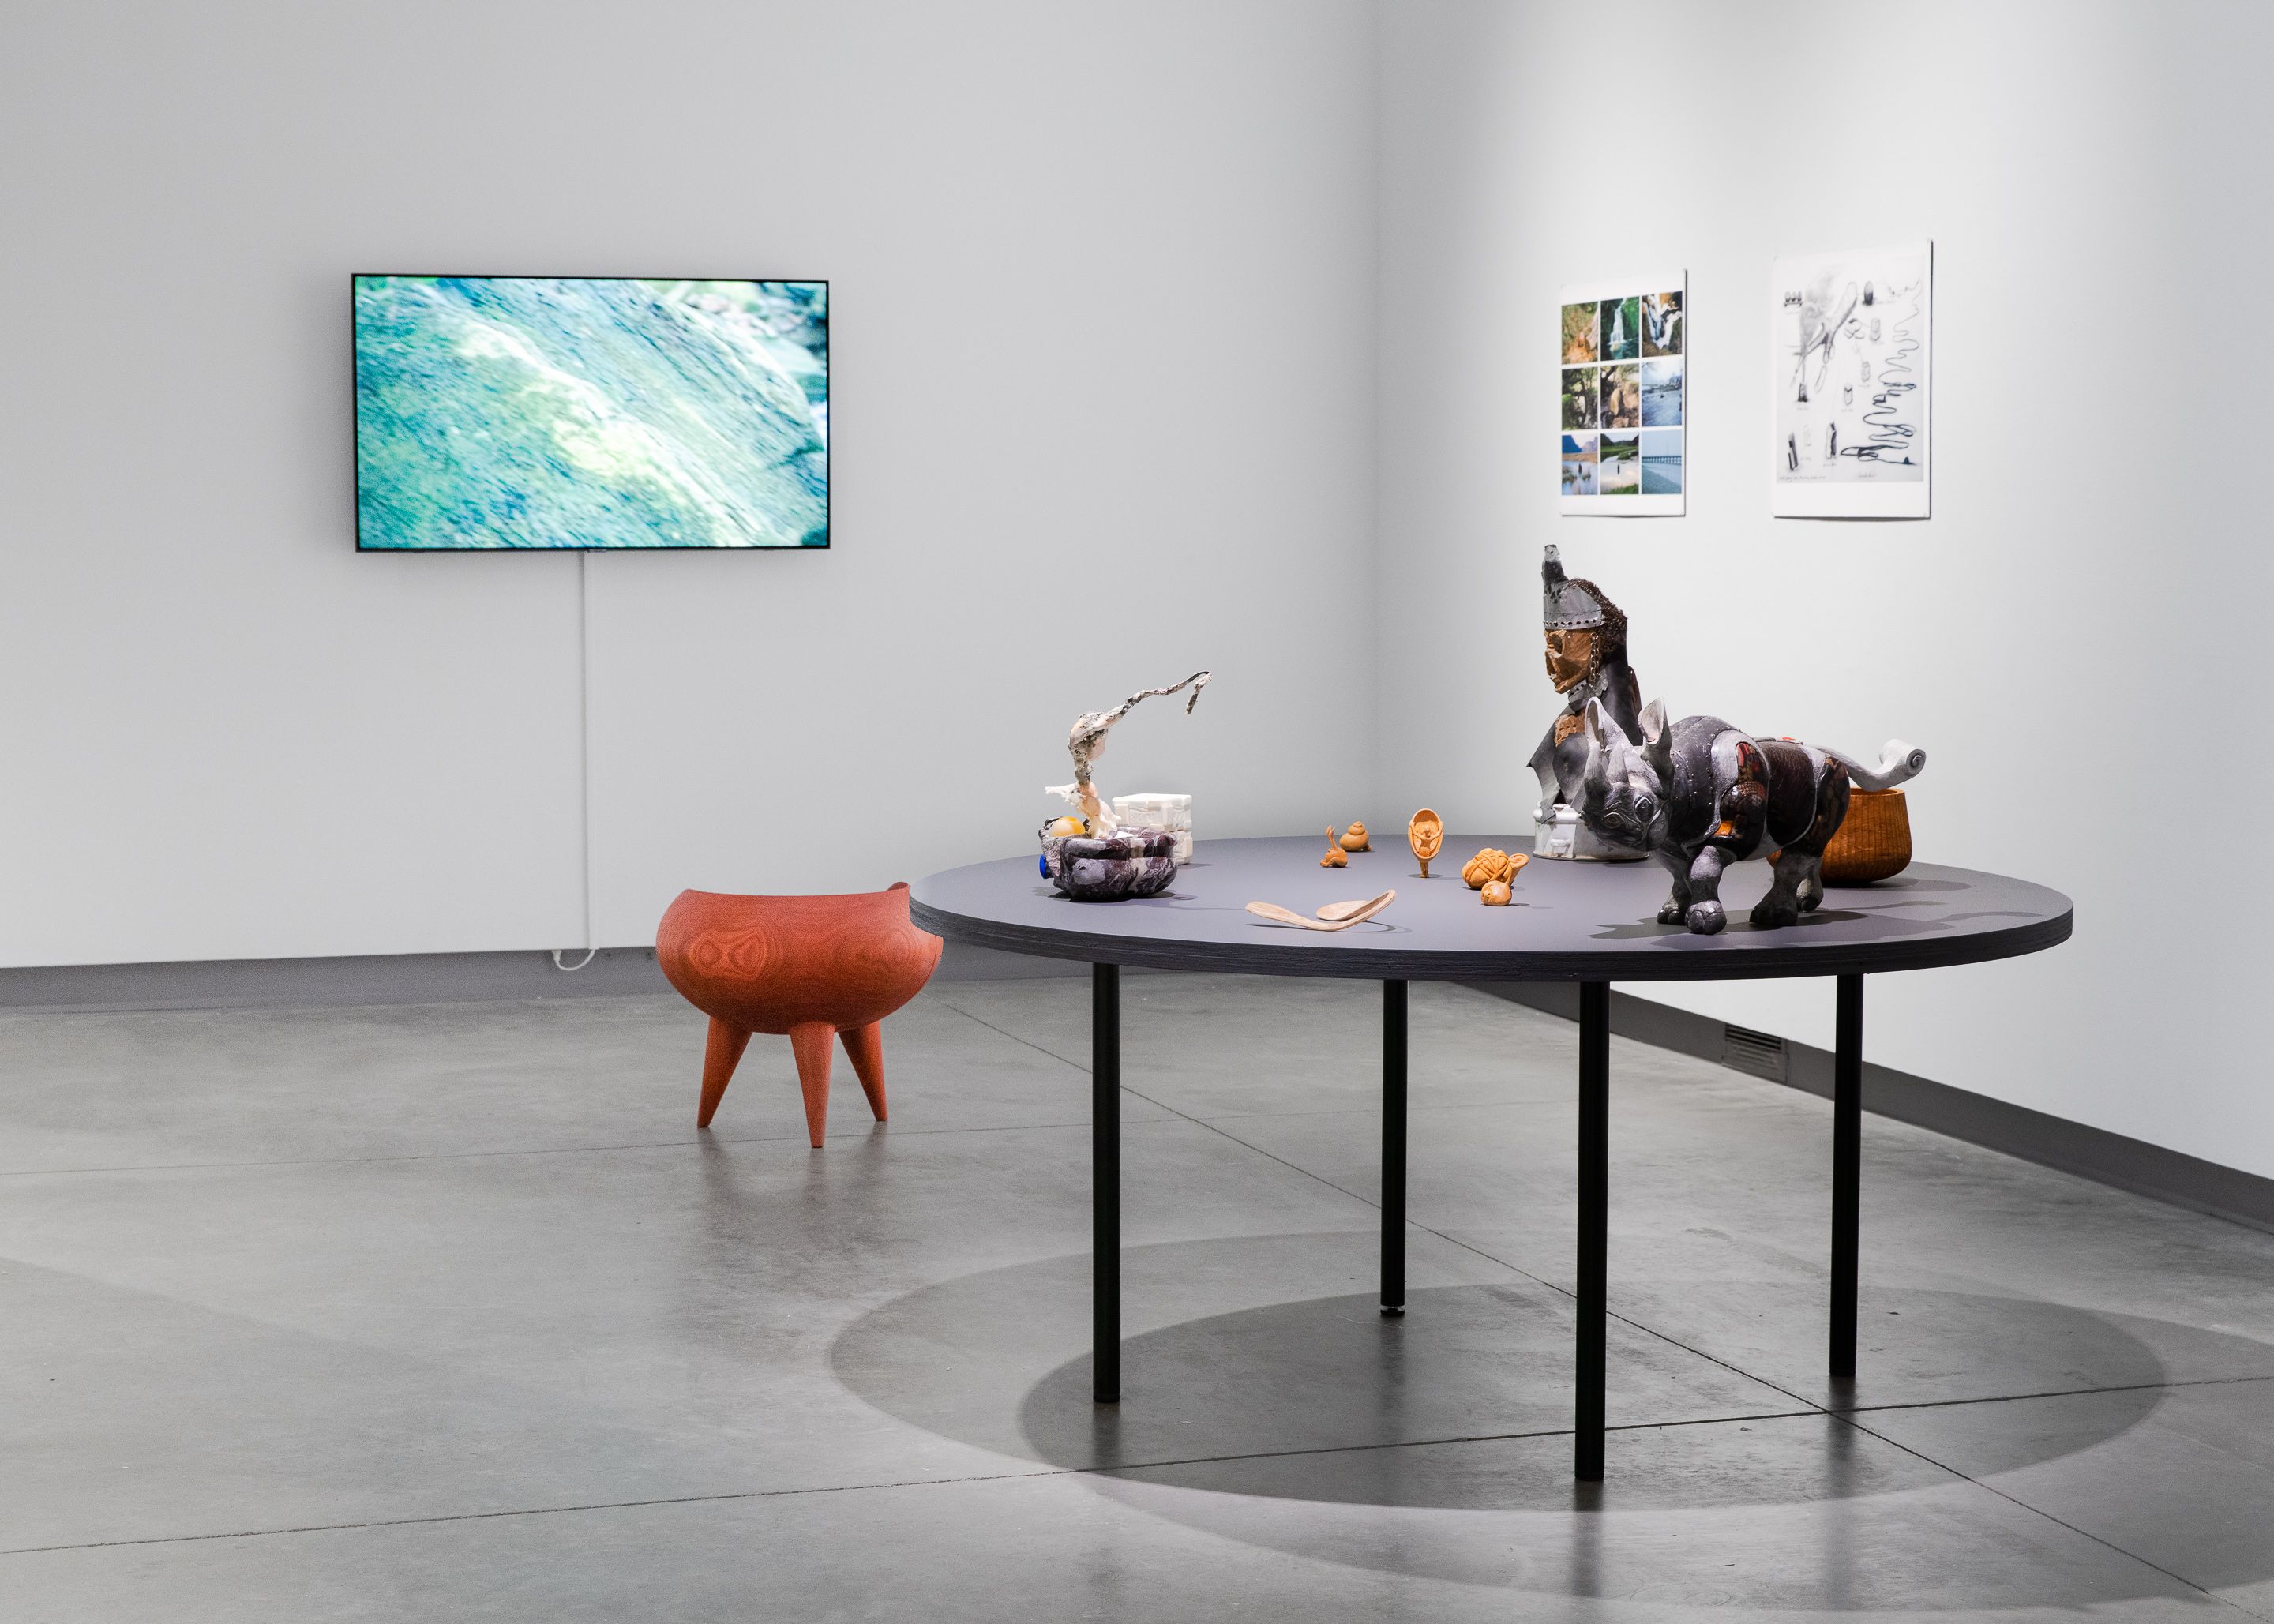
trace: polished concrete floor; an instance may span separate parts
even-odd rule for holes
[[[1828,1109],[1816,1099],[1668,1054],[1615,1041],[1609,1481],[1583,1491],[1569,1479],[1574,1028],[1468,989],[1414,988],[1410,1315],[1374,1312],[1379,993],[1368,986],[1146,975],[1126,984],[1126,1379],[1118,1412],[1088,1401],[1087,981],[942,984],[888,1024],[892,1123],[873,1125],[841,1064],[829,1148],[806,1147],[786,1041],[757,1040],[710,1135],[691,1130],[703,1023],[666,997],[356,1009],[0,1016],[0,1620],[1681,1620],[1694,1617],[2274,1618],[2274,1239],[1871,1118],[1866,1122],[1862,1375],[1845,1391],[1823,1376]]]

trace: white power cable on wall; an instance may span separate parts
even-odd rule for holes
[[[579,814],[583,914],[584,931],[584,956],[574,965],[564,962],[565,949],[553,949],[552,959],[557,970],[572,973],[591,964],[597,955],[593,926],[591,870],[590,793],[590,685],[589,615],[585,551],[577,551],[577,572],[579,695]]]

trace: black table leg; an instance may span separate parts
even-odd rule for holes
[[[1577,1294],[1577,1306],[1575,1416],[1575,1476],[1581,1481],[1600,1482],[1604,1475],[1608,1236],[1609,986],[1602,981],[1581,984],[1578,1109]]]
[[[1120,1396],[1120,1092],[1119,966],[1101,962],[1094,966],[1092,1020],[1093,1199],[1093,1333],[1094,1398],[1099,1402],[1117,1402]]]
[[[1856,1372],[1858,1285],[1861,1099],[1864,977],[1859,974],[1836,977],[1833,1207],[1832,1214],[1829,1372],[1835,1379],[1851,1379]]]
[[[1381,1312],[1384,1316],[1402,1316],[1405,1302],[1405,1220],[1407,1153],[1407,1056],[1408,982],[1401,979],[1383,981],[1382,1173]]]

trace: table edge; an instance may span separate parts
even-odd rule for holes
[[[1751,947],[1741,952],[1474,951],[1380,948],[1349,953],[1307,945],[1192,944],[1007,925],[944,911],[911,896],[911,916],[917,925],[947,940],[1025,956],[1143,968],[1335,979],[1476,981],[1623,982],[1782,979],[1947,967],[2023,956],[2057,946],[2074,934],[2074,904],[2054,915],[2002,929],[1949,938],[1914,937],[1843,948],[1807,945]]]

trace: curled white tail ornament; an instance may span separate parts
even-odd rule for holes
[[[1926,760],[1925,752],[1900,740],[1889,740],[1883,748],[1878,767],[1868,767],[1841,752],[1827,749],[1824,753],[1847,769],[1851,783],[1857,788],[1877,791],[1894,787],[1916,777],[1923,770]]]

